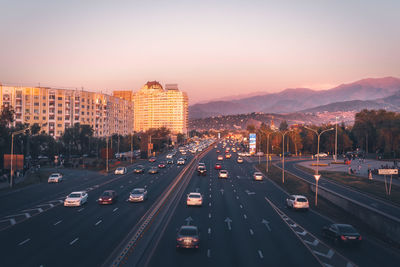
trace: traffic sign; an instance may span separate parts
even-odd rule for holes
[[[314,175],[314,178],[318,181],[320,179],[321,175],[317,174],[319,175]]]

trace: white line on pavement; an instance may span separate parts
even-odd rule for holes
[[[239,199],[239,196],[236,196],[236,199]]]
[[[68,244],[72,245],[79,240],[79,238],[76,238]]]
[[[114,212],[118,210],[118,208],[116,208],[112,211]]]
[[[83,208],[82,208],[77,211],[80,212],[85,209]]]
[[[57,222],[53,224],[55,226],[62,222],[62,220],[58,221]]]
[[[255,234],[254,233],[252,229],[249,229],[251,235]]]
[[[211,213],[210,212],[208,216],[209,216],[210,219],[211,217]]]
[[[243,215],[245,220],[246,218],[247,220],[247,215],[246,214]]]
[[[209,204],[210,208],[212,204],[211,205],[211,201]]]
[[[208,228],[208,234],[211,234],[211,228]]]
[[[211,199],[211,194],[209,196]]]
[[[258,249],[258,253],[261,259],[263,259],[263,255],[261,251],[259,250]]]
[[[18,245],[20,245],[20,246],[30,241],[30,238],[27,239],[19,243]]]
[[[210,258],[211,256],[211,251],[209,248],[207,251],[207,257]]]
[[[240,204],[240,208],[243,208],[242,204],[241,206]]]
[[[95,226],[99,225],[102,221],[103,220],[99,220],[95,225]]]

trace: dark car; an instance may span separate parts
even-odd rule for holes
[[[177,234],[176,243],[177,241],[176,247],[179,248],[198,248],[199,246],[200,240],[198,228],[196,226],[188,225],[184,225],[186,226],[181,226]]]
[[[206,176],[207,172],[206,167],[202,166],[199,166],[197,170],[198,171],[198,175],[201,175]]]
[[[113,190],[107,190],[102,193],[103,194],[99,197],[98,202],[100,204],[112,204],[116,202],[118,197],[116,192]]]
[[[141,165],[139,165],[134,168],[134,173],[144,173],[144,167]]]
[[[332,225],[325,226],[323,227],[322,232],[322,233],[324,237],[332,240],[336,243],[348,244],[353,243],[358,243],[362,240],[362,236],[359,233],[352,225],[346,224],[330,224]]]
[[[167,162],[167,164],[173,164],[174,163],[173,159],[168,159]]]

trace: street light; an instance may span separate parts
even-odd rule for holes
[[[316,175],[320,174],[319,173],[319,150],[320,140],[320,136],[325,132],[334,130],[334,128],[331,128],[324,130],[320,133],[318,133],[318,131],[314,129],[310,128],[306,126],[303,127],[305,128],[312,131],[316,134],[318,138],[317,147],[317,164]]]
[[[335,129],[336,127],[335,136],[335,162],[337,162],[337,136],[338,132],[337,131],[338,118],[336,115],[335,120]]]
[[[13,148],[14,136],[25,132],[31,128],[28,127],[24,129],[19,131],[14,132],[10,135],[12,135],[11,152],[11,156],[10,169],[10,186],[12,189],[13,185],[13,151],[14,153]]]
[[[288,130],[283,132],[278,132],[282,134],[282,183],[284,183],[284,173],[285,169],[284,160],[285,159],[284,154],[284,143],[285,135],[291,131],[293,130]]]
[[[266,169],[267,174],[269,171],[269,136],[274,132],[270,132],[269,134],[268,132],[267,139],[267,156]]]
[[[321,175],[317,174],[315,175],[314,176],[314,177],[316,181],[316,185],[315,198],[315,206],[317,206],[318,200],[317,201],[318,197],[318,181]]]

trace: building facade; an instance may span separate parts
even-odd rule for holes
[[[138,91],[133,94],[134,108],[134,129],[136,132],[147,131],[148,129],[165,127],[170,130],[172,134],[187,133],[188,119],[188,98],[186,93],[179,91],[177,84],[167,84],[165,90],[160,83],[156,81],[151,82],[148,82]]]
[[[4,106],[11,106],[15,112],[15,118],[14,125],[18,123],[27,123],[31,125],[35,123],[42,125],[42,130],[54,137],[60,137],[66,128],[71,127],[77,123],[84,125],[90,125],[94,131],[94,136],[102,137],[117,134],[125,135],[133,133],[133,102],[105,94],[80,90],[74,90],[40,87],[32,87],[4,86],[0,85],[0,108]]]

